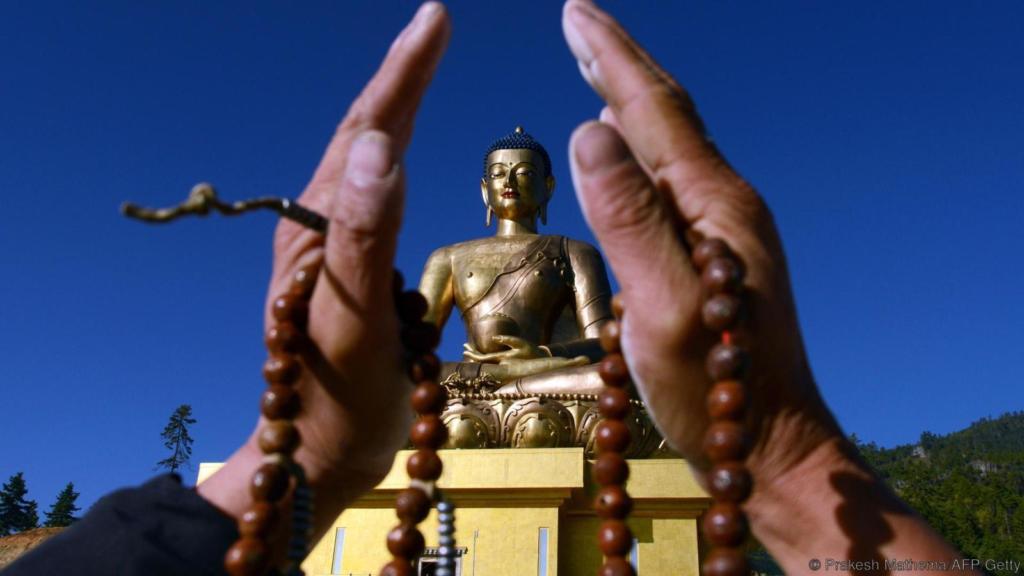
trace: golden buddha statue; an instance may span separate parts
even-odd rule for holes
[[[436,249],[425,266],[420,287],[429,304],[427,319],[442,328],[454,307],[461,312],[467,335],[463,362],[446,364],[447,381],[457,389],[484,384],[496,394],[596,394],[601,386],[596,364],[602,353],[597,338],[602,324],[612,318],[610,286],[601,256],[592,245],[560,236],[537,234],[537,222],[546,223],[546,208],[555,186],[548,153],[520,127],[494,142],[486,152],[481,186],[488,228],[496,216],[496,235]]]

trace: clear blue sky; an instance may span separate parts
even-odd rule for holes
[[[86,505],[116,486],[143,481],[165,453],[158,434],[177,404],[195,407],[195,462],[223,460],[248,433],[257,413],[263,355],[261,313],[270,263],[271,216],[185,222],[157,229],[122,219],[116,208],[126,198],[154,205],[176,203],[199,179],[214,182],[228,199],[264,194],[294,196],[302,189],[336,123],[417,5],[413,2],[5,2],[0,8],[0,312],[0,480],[24,470],[32,496],[45,511],[65,482],[74,481]],[[772,205],[787,247],[802,322],[814,369],[826,397],[847,431],[884,445],[912,442],[925,430],[944,434],[985,416],[1024,408],[1022,368],[1024,209],[1024,38],[1020,33],[1024,4],[1017,2],[618,2],[605,4],[694,95],[719,146]],[[408,156],[409,197],[397,265],[413,280],[433,247],[486,234],[478,191],[481,154],[490,141],[521,123],[550,148],[559,182],[547,230],[591,241],[572,192],[566,164],[567,139],[575,125],[596,115],[601,104],[581,80],[560,33],[560,2],[545,0],[496,3],[459,0],[450,5],[454,29],[449,51],[423,104]],[[463,333],[449,329],[441,352],[457,357]]]

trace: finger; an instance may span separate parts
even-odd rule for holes
[[[490,339],[494,343],[505,345],[511,348],[515,348],[523,346],[526,342],[523,338],[507,335],[495,335]]]
[[[666,180],[673,183],[672,191],[683,196],[678,203],[688,221],[700,216],[701,203],[684,197],[695,189],[680,184],[707,180],[728,168],[715,148],[705,137],[703,124],[686,92],[635,43],[614,19],[591,4],[577,0],[571,0],[564,6],[563,25],[567,41],[587,81],[607,102],[616,125],[634,153],[656,182]]]
[[[637,162],[621,137],[613,128],[598,122],[590,122],[578,128],[573,134],[570,146],[571,167],[575,188],[586,219],[601,245],[619,282],[631,316],[635,310],[654,332],[653,340],[664,339],[679,332],[681,316],[691,316],[695,304],[678,295],[699,293],[698,280],[681,242],[673,209],[658,191]],[[643,306],[632,306],[631,302],[640,302]]]
[[[359,135],[352,143],[344,177],[331,202],[329,228],[325,242],[324,267],[311,301],[310,334],[318,344],[324,357],[338,364],[345,363],[349,356],[364,357],[372,349],[377,357],[387,357],[387,349],[396,345],[393,337],[397,330],[392,300],[393,262],[403,203],[403,181],[394,139],[382,131],[368,131]]]
[[[369,129],[376,129],[388,132],[393,137],[399,156],[408,144],[415,112],[444,51],[450,31],[449,21],[444,6],[437,2],[427,2],[421,6],[412,20],[394,41],[378,71],[353,103],[328,147],[311,183],[311,193],[316,194],[317,183],[336,181],[343,171],[348,147],[355,135]]]

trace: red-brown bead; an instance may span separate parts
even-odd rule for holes
[[[431,414],[421,416],[413,425],[410,435],[410,438],[414,446],[418,448],[438,449],[447,441],[448,435],[448,429],[437,415]]]
[[[702,319],[706,327],[713,331],[719,332],[733,328],[740,319],[742,311],[742,302],[738,296],[723,293],[712,296],[702,305]]]
[[[732,256],[732,251],[724,241],[718,238],[706,238],[698,243],[692,251],[691,259],[697,269],[702,270],[715,258],[728,257]]]
[[[250,537],[265,538],[270,535],[277,525],[279,520],[279,514],[275,506],[267,502],[254,502],[242,515],[238,523],[239,531],[243,538]]]
[[[384,566],[381,571],[380,576],[413,576],[416,574],[415,569],[411,565],[410,560],[397,559],[393,559]]]
[[[296,294],[289,293],[275,298],[271,305],[271,311],[274,318],[279,322],[291,322],[299,326],[305,326],[308,319],[308,301]]]
[[[624,300],[621,294],[617,294],[612,297],[611,306],[612,312],[615,317],[620,320],[623,318],[625,310]]]
[[[749,496],[752,486],[752,480],[749,472],[741,461],[720,462],[713,465],[708,475],[708,485],[709,491],[713,498],[720,501],[733,502],[741,502]]]
[[[599,375],[607,386],[622,387],[629,383],[629,372],[624,357],[620,354],[616,353],[606,355],[601,361],[599,365]]]
[[[305,334],[299,330],[292,322],[281,322],[271,327],[266,333],[265,342],[268,349],[273,352],[282,353],[294,353],[301,350],[305,341]]]
[[[301,364],[294,356],[288,355],[280,355],[276,356],[270,356],[265,362],[263,369],[263,376],[268,383],[275,384],[290,385],[295,383],[301,374],[302,370]]]
[[[705,434],[703,445],[703,452],[713,462],[721,462],[729,460],[740,460],[745,454],[749,443],[743,425],[734,421],[723,420],[711,423]]]
[[[412,360],[409,366],[408,375],[412,381],[417,382],[424,380],[436,380],[440,373],[441,367],[441,363],[438,357],[432,353],[425,353],[419,355]]]
[[[593,476],[595,481],[600,485],[623,485],[629,479],[629,470],[628,463],[622,455],[616,452],[606,452],[599,455],[593,466]]]
[[[605,556],[625,556],[631,548],[633,543],[633,536],[627,525],[622,520],[605,520],[600,526],[598,533],[598,540],[599,546]]]
[[[735,548],[714,548],[710,552],[703,564],[703,569],[702,574],[705,576],[749,576],[750,569],[745,556],[743,552]]]
[[[398,517],[402,522],[414,525],[422,521],[428,516],[431,508],[431,500],[423,490],[411,487],[401,490],[396,497],[396,513]]]
[[[261,413],[270,420],[289,419],[294,418],[298,413],[300,408],[300,404],[298,395],[294,389],[290,387],[279,385],[271,385],[263,394],[261,400]]]
[[[600,422],[597,427],[595,432],[596,442],[599,452],[624,452],[628,447],[630,443],[630,432],[626,424],[618,420],[606,420]]]
[[[392,289],[393,293],[396,297],[401,294],[404,288],[404,278],[400,271],[396,270],[393,270]]]
[[[708,394],[707,399],[707,407],[710,418],[718,420],[741,420],[744,415],[747,403],[746,391],[742,383],[735,380],[725,380],[714,384]]]
[[[315,287],[321,264],[317,264],[304,267],[298,270],[294,275],[291,284],[289,288],[289,292],[307,298],[311,296]]]
[[[447,393],[444,388],[435,382],[428,380],[420,382],[414,389],[411,398],[411,403],[414,410],[419,414],[439,414],[444,408],[447,402]]]
[[[606,418],[611,419],[622,420],[629,414],[630,408],[630,397],[624,388],[615,388],[606,386],[599,392],[598,404],[598,408],[601,415]]]
[[[612,320],[603,324],[599,332],[599,341],[602,348],[606,353],[617,353],[621,352],[621,326],[618,321]]]
[[[744,350],[735,345],[721,343],[714,346],[707,355],[706,370],[713,381],[725,380],[737,380],[742,378],[746,371],[749,363],[748,356]]]
[[[267,463],[260,466],[254,474],[251,480],[251,494],[256,501],[277,502],[285,495],[289,486],[289,472],[279,464]]]
[[[438,329],[435,325],[423,322],[417,322],[403,326],[401,333],[401,339],[407,350],[419,354],[432,351],[438,345],[440,338],[440,334]]]
[[[399,558],[409,559],[413,559],[422,554],[425,546],[425,542],[423,534],[412,524],[401,523],[390,531],[387,536],[387,548],[393,555]]]
[[[747,533],[747,525],[746,518],[739,506],[734,503],[716,503],[706,512],[702,521],[703,531],[707,541],[716,546],[738,546],[745,540]]]
[[[234,543],[226,553],[224,566],[230,576],[261,576],[269,566],[270,558],[270,550],[268,544],[259,539],[243,537]]]
[[[636,576],[636,572],[628,560],[623,556],[606,557],[604,564],[598,569],[598,576]]]
[[[618,485],[609,485],[601,488],[596,495],[594,503],[594,509],[598,516],[604,519],[624,519],[632,509],[633,501],[624,488]]]
[[[423,317],[426,313],[428,309],[428,304],[424,296],[419,291],[411,290],[400,293],[396,300],[396,306],[400,320],[404,323],[413,323],[422,321]]]
[[[260,428],[258,435],[258,443],[261,450],[266,454],[277,453],[289,455],[299,446],[301,438],[298,431],[290,420],[271,420],[265,422]]]
[[[738,292],[742,286],[744,275],[743,266],[733,258],[715,258],[704,269],[701,275],[702,284],[707,294],[732,293]]]
[[[435,451],[420,449],[409,456],[406,467],[408,475],[412,478],[420,480],[429,481],[435,480],[440,477],[443,467],[442,462]]]

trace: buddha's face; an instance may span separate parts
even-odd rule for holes
[[[485,201],[499,218],[514,220],[525,218],[535,218],[541,209],[549,200],[554,187],[554,179],[550,176],[544,177],[545,166],[542,156],[536,152],[526,149],[495,150],[487,157],[487,176],[481,180],[481,190]]]

